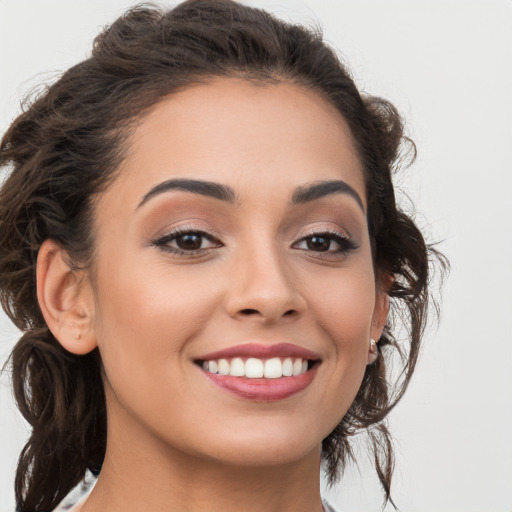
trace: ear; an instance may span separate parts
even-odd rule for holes
[[[393,283],[394,277],[384,274],[377,281],[376,288],[375,301],[370,334],[371,338],[378,341],[382,335],[386,323],[389,310],[389,291]]]
[[[77,271],[71,267],[67,253],[61,246],[52,240],[46,240],[39,250],[36,269],[37,287],[37,297],[41,311],[50,330],[63,347],[71,353],[82,355],[92,351],[97,345],[96,339],[92,324],[94,309],[94,302],[89,284],[82,271]]]

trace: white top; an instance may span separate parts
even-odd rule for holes
[[[88,474],[82,483],[78,486],[55,508],[53,512],[80,512],[87,498],[95,485],[96,481],[92,475]],[[327,502],[324,499],[322,502],[325,512],[336,512],[336,510]]]
[[[54,512],[80,512],[85,501],[84,499],[83,501],[77,504],[71,508],[67,508],[69,507],[64,505],[59,505],[55,510],[54,508]],[[336,512],[334,508],[329,504],[324,501],[322,502],[324,509],[325,512]]]

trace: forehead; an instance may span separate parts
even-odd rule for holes
[[[123,193],[134,194],[133,202],[144,195],[150,186],[169,178],[194,178],[230,184],[234,188],[254,190],[268,185],[274,190],[289,188],[316,181],[342,179],[348,182],[366,202],[362,168],[348,126],[339,112],[319,94],[302,86],[284,82],[276,84],[257,84],[236,78],[221,78],[174,93],[156,105],[148,115],[142,119],[130,136],[126,156],[114,185],[116,196]]]

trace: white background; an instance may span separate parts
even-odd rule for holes
[[[292,20],[321,23],[328,41],[342,53],[362,90],[391,99],[406,117],[409,132],[419,147],[419,160],[396,181],[410,196],[421,214],[418,221],[451,259],[452,271],[444,292],[441,327],[429,331],[416,376],[403,401],[390,418],[399,456],[393,497],[402,511],[414,512],[508,512],[512,511],[512,336],[510,326],[512,314],[512,208],[510,199],[512,180],[512,0],[451,1],[410,1],[277,0],[254,2]],[[34,85],[48,79],[87,56],[94,35],[135,1],[125,0],[0,0],[0,131],[4,131],[19,110],[19,98]],[[26,436],[26,429],[11,399],[7,374],[0,379],[0,512],[13,511],[13,476],[17,457]],[[339,486],[330,491],[331,501],[344,512],[380,510],[381,497],[371,468],[363,461],[359,469],[349,470]],[[3,364],[17,337],[5,316],[0,316],[0,360]]]

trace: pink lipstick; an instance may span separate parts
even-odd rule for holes
[[[195,359],[195,363],[202,368],[204,374],[211,382],[220,387],[243,398],[258,401],[275,401],[289,397],[305,389],[313,380],[321,361],[319,355],[312,351],[293,344],[283,343],[272,345],[265,345],[254,343],[247,343],[207,354]]]

